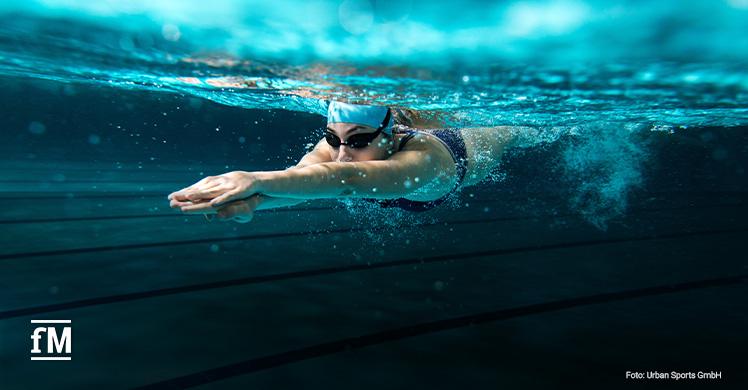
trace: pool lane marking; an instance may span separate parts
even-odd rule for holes
[[[140,249],[173,246],[189,245],[205,243],[224,242],[301,236],[323,234],[339,234],[366,231],[376,231],[389,229],[387,227],[379,228],[350,228],[324,229],[300,232],[267,233],[263,234],[186,240],[149,243],[141,243],[65,249],[33,252],[25,252],[5,254],[0,254],[0,261],[34,257],[56,256],[73,254]],[[407,227],[426,227],[440,225],[458,225],[478,223],[527,220],[546,218],[556,219],[582,216],[582,213],[567,213],[565,214],[547,214],[532,216],[501,217],[472,219],[468,220],[426,222],[418,224],[407,225]],[[667,211],[697,208],[692,206],[684,207],[630,210],[628,215],[648,212]],[[735,207],[732,205],[705,205],[698,208],[725,207]],[[742,202],[738,207],[743,206]],[[290,211],[295,209],[286,209]]]
[[[185,218],[200,217],[203,215],[197,214],[181,214],[177,212],[173,212],[168,214],[151,214],[131,215],[109,216],[76,217],[62,218],[50,218],[28,219],[6,220],[0,220],[0,224],[19,224],[42,223],[62,223],[101,220],[139,219],[154,218]],[[305,208],[281,208],[270,210],[261,210],[254,212],[264,214],[270,212],[294,212],[326,211],[334,208],[330,207],[307,207]],[[733,204],[737,206],[742,204]]]
[[[723,287],[745,283],[748,279],[748,274],[734,276],[686,282],[584,296],[485,312],[469,315],[415,324],[342,339],[246,360],[165,380],[136,388],[141,389],[159,389],[188,388],[193,387],[315,358],[419,336],[476,325],[559,311],[568,309],[635,299],[715,287]]]
[[[12,192],[4,191],[0,193],[0,200],[28,200],[51,199],[62,199],[60,200],[72,199],[131,198],[164,198],[170,191],[156,192],[114,192],[100,191],[84,192],[66,191],[50,192],[41,196],[38,192],[14,191]],[[647,193],[652,195],[675,194],[702,195],[719,195],[730,196],[728,195],[748,196],[748,191],[659,191]],[[548,193],[534,192],[532,193],[522,193],[516,197],[521,198],[547,196]],[[560,195],[553,198],[556,199],[563,197]],[[495,201],[504,201],[507,199],[499,199]],[[14,194],[7,196],[1,195],[4,194]]]
[[[38,306],[9,310],[0,312],[0,320],[19,317],[114,303],[124,302],[192,292],[246,285],[358,271],[451,261],[465,261],[482,257],[505,255],[600,245],[616,244],[630,242],[653,241],[744,232],[748,231],[748,227],[744,228],[675,233],[659,235],[599,240],[590,240],[544,245],[530,246],[434,256],[419,258],[413,258],[377,263],[339,266],[274,274],[247,277],[204,283],[131,293],[92,298],[81,300]]]
[[[135,167],[116,167],[113,162],[110,166],[103,166],[98,168],[94,167],[66,167],[61,170],[52,169],[37,166],[33,167],[19,166],[15,167],[5,166],[0,167],[0,171],[4,171],[12,173],[32,171],[39,171],[49,173],[47,174],[88,172],[107,173],[134,172],[149,174],[160,174],[164,172],[176,172],[183,175],[193,173],[199,176],[199,173],[203,173],[207,171],[224,172],[241,168],[228,168],[225,166],[215,167],[205,166],[201,165],[199,168],[193,167],[175,167],[171,168],[151,167],[147,170]]]
[[[0,180],[0,185],[7,183],[45,184],[56,183],[60,184],[75,183],[88,183],[99,184],[122,183],[155,183],[178,184],[188,183],[188,180],[172,180],[150,179],[141,179],[119,180],[101,180],[79,179],[65,179],[57,181],[52,178],[48,180],[38,180],[18,179]]]
[[[0,225],[6,224],[55,223],[62,223],[88,221],[117,220],[126,219],[167,218],[191,218],[202,216],[198,214],[180,214],[176,212],[165,214],[152,214],[109,216],[74,217],[60,218],[44,218],[32,219],[0,220]],[[313,212],[333,210],[339,208],[333,205],[329,207],[285,207],[269,210],[259,210],[254,213],[260,214],[286,212]],[[652,210],[674,210],[704,208],[733,207],[746,205],[742,202],[738,203],[711,204],[705,205],[691,205],[684,207],[653,209]],[[507,200],[472,200],[467,203],[495,203]],[[651,209],[635,209],[630,212],[636,212],[642,210],[649,210]],[[574,214],[565,214],[568,215],[583,215],[580,213]]]
[[[100,191],[88,193],[82,192],[70,192],[59,193],[39,195],[39,193],[16,192],[12,192],[13,195],[7,196],[0,196],[0,200],[29,200],[29,201],[45,199],[69,200],[82,199],[102,199],[135,198],[161,198],[166,199],[167,192],[144,192],[140,193],[134,192],[121,192],[117,193],[113,192]]]

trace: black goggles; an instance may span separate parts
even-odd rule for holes
[[[328,144],[335,148],[339,148],[341,144],[350,147],[348,148],[358,149],[367,147],[372,141],[378,137],[387,126],[390,120],[391,114],[389,108],[381,125],[377,128],[375,132],[370,133],[356,134],[349,137],[347,142],[343,142],[337,135],[328,130],[326,133],[325,138]]]

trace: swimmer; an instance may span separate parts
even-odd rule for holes
[[[504,151],[515,144],[522,129],[514,127],[492,127],[418,130],[402,124],[412,124],[403,110],[381,106],[361,105],[332,101],[328,107],[326,135],[294,166],[285,170],[271,171],[235,171],[205,178],[190,186],[168,195],[171,207],[192,214],[205,214],[207,219],[214,215],[221,220],[232,220],[243,223],[251,221],[254,211],[294,205],[313,199],[336,198],[363,198],[386,207],[396,207],[411,211],[424,211],[436,207],[461,188],[477,184],[489,175],[490,171],[498,165]]]

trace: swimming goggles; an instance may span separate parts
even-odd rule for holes
[[[353,149],[358,149],[367,147],[371,142],[379,136],[389,123],[391,115],[389,108],[381,125],[377,128],[375,132],[370,133],[356,134],[349,137],[347,142],[343,142],[340,138],[329,130],[326,132],[325,139],[330,146],[334,148],[339,148],[341,144]]]

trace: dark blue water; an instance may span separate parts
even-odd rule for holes
[[[218,388],[553,388],[562,386],[628,388],[638,383],[625,378],[626,371],[722,372],[722,379],[678,381],[677,386],[746,385],[746,250],[748,119],[748,5],[743,1],[571,1],[434,3],[415,1],[286,2],[274,4],[242,1],[89,3],[52,0],[0,4],[0,200],[0,389],[163,386]],[[505,155],[487,182],[465,189],[447,205],[420,215],[331,200],[260,212],[250,224],[219,223],[171,211],[165,196],[204,177],[234,170],[275,170],[294,165],[326,124],[318,100],[338,97],[410,108],[452,126],[524,125],[538,130]],[[32,319],[71,319],[74,337],[71,362],[30,362]]]

